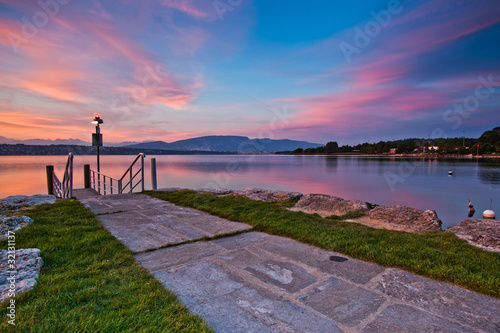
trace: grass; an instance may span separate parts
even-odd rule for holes
[[[455,284],[480,293],[500,298],[500,253],[487,252],[472,246],[450,233],[439,231],[430,231],[419,234],[371,228],[363,225],[342,221],[342,218],[332,217],[324,219],[317,215],[288,211],[285,205],[254,201],[238,196],[217,197],[211,194],[203,194],[192,191],[158,192],[147,191],[148,195],[177,204],[194,208],[234,221],[247,223],[253,226],[253,230],[261,231],[276,235],[284,236],[328,250],[339,252],[355,258],[373,262],[386,267],[397,267],[420,275]]]
[[[16,232],[16,248],[40,248],[44,264],[38,282],[32,291],[21,294],[15,298],[16,310],[16,326],[8,325],[7,308],[8,302],[3,302],[0,306],[0,332],[7,332],[211,332],[199,317],[189,313],[186,308],[147,271],[136,262],[131,251],[111,235],[100,223],[93,214],[76,200],[61,200],[52,205],[42,205],[22,213],[33,218],[36,223]],[[7,249],[7,241],[1,241],[0,248]]]

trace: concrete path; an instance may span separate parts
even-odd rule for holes
[[[341,254],[322,250],[290,239],[257,232],[247,232],[239,235],[157,249],[164,246],[201,238],[247,230],[250,226],[229,221],[194,210],[180,207],[140,194],[97,197],[78,190],[75,195],[95,213],[109,231],[135,252],[137,260],[170,290],[174,291],[190,311],[199,314],[217,332],[473,332],[500,332],[500,300],[412,274],[398,269],[387,268],[353,259]]]

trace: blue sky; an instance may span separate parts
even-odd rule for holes
[[[254,138],[295,139],[321,143],[333,140],[346,144],[416,137],[433,137],[478,136],[484,131],[499,125],[500,92],[500,2],[495,0],[375,1],[300,1],[220,0],[210,1],[188,0],[105,1],[47,0],[38,1],[0,0],[0,71],[2,75],[0,94],[0,135],[18,139],[41,138],[76,138],[89,141],[94,113],[99,113],[105,122],[102,129],[107,142],[155,140],[171,141],[204,135],[242,135]]]

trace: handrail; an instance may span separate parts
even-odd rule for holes
[[[131,164],[127,169],[121,178],[122,179],[124,178],[139,158],[142,158],[142,162],[145,156],[143,153],[139,153],[132,163]]]
[[[143,185],[141,187],[141,191],[144,191],[144,160],[145,156],[143,153],[139,153],[137,156],[127,169],[123,175],[120,179],[123,183],[123,179],[127,176],[128,173],[130,179],[128,183],[124,186],[123,185],[122,192],[119,193],[121,193],[129,186],[130,189],[128,193],[132,193],[132,192],[139,184]],[[141,166],[139,170],[133,175],[133,168],[135,164],[139,159],[140,158],[141,160]],[[141,179],[134,185],[133,186],[133,181],[135,178],[139,173],[140,171],[141,173]]]
[[[62,181],[61,182],[54,172],[52,172],[53,188],[53,192],[57,197],[62,198],[71,198],[73,195],[73,154],[69,152]]]
[[[127,169],[123,175],[120,179],[115,178],[93,170],[90,170],[91,174],[91,187],[97,192],[101,195],[101,182],[102,184],[102,194],[105,195],[110,194],[114,194],[113,191],[114,189],[116,194],[120,194],[125,192],[128,186],[129,190],[125,193],[130,193],[140,184],[142,185],[140,190],[144,191],[144,161],[145,155],[141,153],[137,155],[137,156]],[[133,173],[133,168],[135,164],[140,158],[141,160],[141,164],[140,168],[137,172]],[[136,177],[141,172],[141,176],[134,186],[133,182]],[[129,177],[128,182],[123,186],[123,179],[128,175]],[[113,181],[115,182],[115,186],[113,186]]]
[[[113,194],[117,194],[121,193],[121,180],[111,177],[99,172],[90,169],[90,179],[92,188],[101,195],[101,182],[102,184],[102,189],[103,195]],[[113,181],[116,181],[114,186]],[[115,193],[112,191],[115,190]],[[108,178],[108,182],[106,181]]]

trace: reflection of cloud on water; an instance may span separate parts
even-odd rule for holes
[[[228,172],[232,172],[245,173],[249,171],[249,164],[247,163],[236,161],[230,162],[172,162],[162,163],[160,166],[167,170],[174,173],[185,174],[190,172],[203,173],[201,174],[211,173]],[[262,165],[254,167],[260,168],[264,167]],[[252,169],[254,166],[252,164]],[[269,168],[269,165],[266,167]]]

